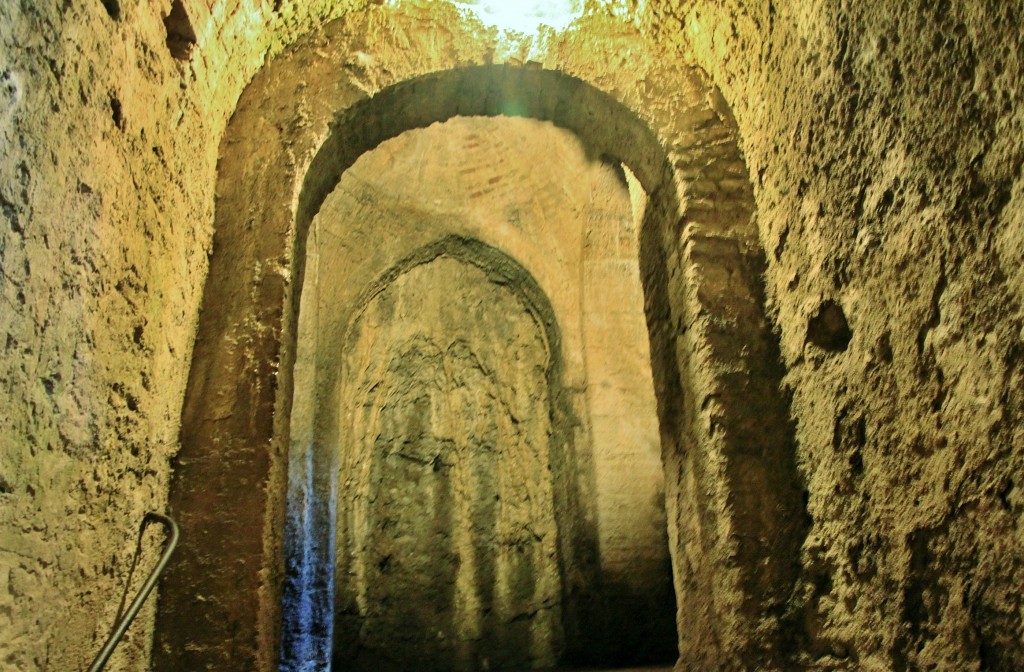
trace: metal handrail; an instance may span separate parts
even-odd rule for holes
[[[149,512],[144,516],[139,535],[149,521],[156,521],[162,523],[168,530],[170,534],[161,557],[132,602],[124,614],[116,624],[103,647],[89,668],[87,672],[98,672],[103,669],[127,629],[134,619],[154,587],[176,546],[180,535],[178,526],[174,520],[167,516],[153,512]]]

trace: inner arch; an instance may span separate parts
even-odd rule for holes
[[[371,464],[371,457],[336,466],[335,445],[343,457],[366,404],[354,402],[353,381],[363,375],[339,363],[338,353],[353,351],[352,338],[338,335],[352,330],[352,305],[364,306],[410,271],[432,261],[436,255],[465,257],[494,276],[499,285],[517,290],[549,331],[554,366],[550,378],[552,409],[515,414],[521,426],[550,419],[549,464],[557,484],[551,506],[559,536],[557,567],[564,592],[555,599],[564,615],[552,616],[567,633],[549,638],[560,659],[580,663],[666,663],[675,658],[674,609],[664,507],[664,480],[637,257],[636,225],[622,168],[606,159],[594,160],[573,134],[536,119],[457,118],[389,140],[359,159],[327,199],[311,230],[299,330],[289,500],[319,506],[329,490],[338,494],[338,560],[329,557],[328,541],[310,540],[314,560],[293,548],[288,551],[290,580],[285,602],[285,661],[329,656],[330,642],[317,642],[333,608],[323,602],[330,576],[304,577],[301,566],[339,567],[337,657],[347,665],[359,638],[353,634],[378,600],[355,586],[377,570],[347,527],[355,504],[348,501],[359,480],[347,477],[334,486],[330,474],[354,472],[353,464]],[[299,523],[300,512],[289,512],[296,536],[322,536],[331,523],[331,512],[313,512],[318,521]],[[408,315],[395,310],[362,332],[416,331]],[[451,314],[428,293],[422,309],[446,323],[481,306],[468,304]],[[294,609],[304,599],[316,608],[315,621],[303,626]],[[484,368],[502,375],[514,356]],[[309,445],[314,452],[310,475],[301,474]],[[449,232],[454,233],[403,258],[403,253]],[[502,669],[498,648],[494,646],[490,669]],[[450,533],[437,538],[441,548],[456,537]],[[452,272],[452,295],[458,295],[459,276]],[[390,265],[392,270],[373,278],[372,271]],[[537,618],[523,615],[516,623],[527,625]],[[415,603],[421,591],[409,591],[408,602]],[[525,386],[506,384],[495,388],[502,391]],[[384,305],[407,306],[407,302],[388,300]],[[423,365],[446,359],[422,357]],[[368,403],[376,408],[380,387]],[[529,667],[521,660],[510,669]]]
[[[341,175],[360,155],[404,131],[420,128],[458,116],[516,116],[551,122],[578,135],[596,156],[607,156],[628,166],[649,193],[657,190],[670,179],[672,170],[654,132],[630,110],[607,94],[570,75],[555,71],[503,65],[480,65],[425,75],[396,84],[343,110],[331,124],[330,131],[305,173],[297,213],[298,233],[302,235],[328,195],[338,183]]]
[[[370,299],[352,323],[343,362],[342,424],[350,429],[340,448],[337,566],[338,612],[360,616],[338,619],[336,641],[353,641],[352,650],[334,650],[335,667],[362,670],[403,669],[445,670],[520,669],[552,666],[560,643],[560,580],[552,460],[558,455],[552,423],[555,417],[549,349],[537,308],[523,303],[519,293],[493,271],[444,254],[404,270]]]

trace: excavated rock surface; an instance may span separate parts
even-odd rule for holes
[[[560,586],[551,463],[551,403],[548,390],[549,351],[542,326],[513,290],[488,278],[484,270],[441,256],[406,271],[366,305],[353,325],[344,365],[343,424],[351,428],[341,449],[339,521],[338,590],[353,600],[340,611],[356,610],[360,617],[336,623],[336,640],[358,639],[358,653],[353,669],[509,669],[551,666],[560,647]]]
[[[1022,536],[1024,276],[1024,65],[1019,2],[895,2],[649,0],[638,22],[664,67],[691,61],[705,70],[716,86],[707,103],[734,124],[751,178],[765,263],[763,278],[791,399],[800,487],[807,490],[807,534],[801,551],[799,587],[784,606],[799,662],[814,670],[1023,669],[1024,547]],[[270,54],[359,3],[218,0],[147,3],[38,1],[0,4],[0,259],[2,266],[0,425],[0,666],[11,670],[82,669],[113,621],[144,510],[164,508],[212,233],[219,141],[242,89]],[[151,629],[145,618],[132,631],[110,670],[146,670]],[[595,64],[596,78],[611,88],[662,100],[670,116],[678,100],[656,82],[609,78]],[[626,30],[620,48],[592,53],[594,64],[643,58]],[[373,90],[374,62],[356,59],[350,65]],[[361,39],[366,50],[390,28],[375,23]],[[254,536],[267,535],[260,510],[252,513]],[[268,145],[288,128],[262,129]],[[193,595],[196,615],[208,606],[202,593]],[[307,109],[294,109],[293,124],[305,124]],[[252,571],[272,578],[279,569],[268,565]],[[424,28],[444,36],[448,20]],[[434,57],[408,52],[402,63]],[[153,556],[150,538],[140,566]]]
[[[130,575],[144,512],[164,509],[172,458],[177,452],[181,407],[211,240],[217,160],[221,134],[242,90],[270,51],[279,51],[311,24],[349,9],[345,2],[127,2],[112,0],[74,2],[41,1],[0,4],[0,344],[0,667],[5,670],[84,669],[112,627],[129,575],[135,590],[155,560],[161,538],[146,531],[138,571]],[[145,611],[107,669],[146,669],[151,641],[151,612]]]
[[[1018,669],[1024,666],[1024,525],[1020,475],[1024,466],[1024,311],[1024,173],[1021,7],[1018,3],[814,3],[652,2],[647,16],[660,40],[677,45],[680,55],[705,67],[731,105],[754,184],[761,238],[769,257],[765,277],[785,365],[812,525],[803,552],[803,588],[790,607],[800,609],[802,661],[821,670]]]

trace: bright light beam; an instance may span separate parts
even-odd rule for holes
[[[484,23],[501,29],[530,34],[536,33],[539,25],[549,26],[557,31],[561,31],[582,14],[582,0],[466,0],[454,2],[459,6],[473,12]]]

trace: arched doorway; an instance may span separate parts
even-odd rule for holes
[[[576,133],[593,151],[629,166],[649,196],[641,237],[640,254],[668,488],[669,530],[677,592],[680,654],[684,662],[700,666],[778,665],[787,655],[785,603],[796,579],[805,524],[785,400],[778,394],[781,371],[760,290],[761,260],[749,183],[730,127],[710,107],[711,97],[700,74],[686,69],[659,83],[662,95],[693,92],[679,107],[633,96],[629,106],[578,78],[553,70],[500,65],[458,67],[438,62],[439,71],[425,75],[397,67],[380,75],[371,98],[355,70],[337,67],[334,88],[324,87],[325,124],[295,123],[297,112],[280,93],[302,84],[288,78],[315,62],[316,45],[269,66],[251,87],[225,139],[214,250],[182,422],[182,445],[170,502],[192,539],[161,594],[156,668],[273,669],[279,625],[287,443],[297,304],[307,226],[345,169],[365,151],[403,131],[461,115],[518,114],[552,122]],[[345,25],[337,32],[341,64],[359,50]],[[415,33],[395,33],[396,40],[423,39]],[[436,45],[403,45],[437,54]]]
[[[543,508],[555,524],[527,526],[559,542],[545,562],[557,569],[558,584],[540,604],[505,614],[488,606],[498,594],[486,568],[519,542],[517,534],[491,534],[491,543],[472,550],[465,542],[474,536],[459,528],[472,512],[454,507],[457,535],[444,526],[431,538],[452,557],[453,572],[427,572],[464,606],[435,621],[458,620],[458,634],[442,630],[446,644],[475,632],[513,630],[547,618],[563,631],[546,638],[546,647],[565,663],[635,665],[676,660],[675,608],[667,540],[660,441],[637,255],[636,222],[625,175],[619,166],[593,157],[574,135],[547,123],[521,118],[461,117],[403,134],[364,154],[345,174],[311,225],[299,325],[291,447],[283,660],[288,670],[331,657],[330,614],[338,612],[336,656],[348,662],[360,648],[357,624],[371,619],[377,600],[369,599],[365,584],[397,574],[395,563],[365,560],[367,546],[353,543],[351,529],[365,529],[367,518],[339,515],[315,521],[315,502],[337,501],[340,510],[361,480],[350,475],[370,464],[368,445],[359,459],[339,467],[334,452],[349,453],[352,429],[369,426],[359,418],[390,415],[398,402],[381,392],[398,373],[380,373],[375,394],[354,394],[351,386],[365,375],[339,358],[355,348],[348,338],[354,306],[388,287],[396,271],[443,240],[482,240],[503,252],[480,266],[492,269],[495,286],[527,293],[544,324],[559,325],[548,346],[558,366],[550,375],[552,407],[539,402],[502,413],[515,420],[497,424],[495,437],[482,444],[546,446],[542,470],[524,470],[556,483]],[[399,300],[365,331],[418,335],[435,319],[448,326],[461,325],[461,315],[478,315],[471,324],[483,323],[500,300],[467,301],[454,313],[438,297],[463,295],[461,275],[451,272],[451,287],[409,302]],[[439,383],[428,399],[460,398],[469,387],[483,409],[491,399],[538,395],[547,385],[527,384],[518,371],[527,358],[511,356],[477,358],[488,375],[459,377],[467,382],[455,388]],[[393,422],[372,424],[378,454],[394,441],[419,443],[419,436],[478,437],[474,413],[444,410],[433,401],[427,406],[431,429],[406,432]],[[448,373],[448,359],[437,356],[415,358],[427,368]],[[412,589],[404,594],[408,608],[433,591]],[[337,610],[329,606],[331,569],[336,566]],[[496,648],[477,643],[475,648],[496,649],[486,657],[491,669],[502,669]],[[325,538],[338,519],[337,554]],[[441,469],[437,477],[463,483],[455,470]],[[495,338],[509,339],[517,330],[490,329]],[[533,647],[523,644],[517,651],[526,656]],[[500,496],[511,510],[515,497]],[[524,658],[513,669],[529,669]],[[329,476],[345,474],[336,485]],[[451,253],[467,249],[461,241]]]
[[[340,448],[336,556],[337,612],[353,615],[335,622],[335,642],[352,642],[352,651],[336,645],[334,655],[338,669],[520,669],[554,665],[561,641],[561,577],[558,564],[557,487],[552,461],[564,463],[562,437],[553,426],[560,414],[557,351],[551,349],[553,315],[539,290],[521,291],[526,274],[510,259],[473,241],[449,238],[407,260],[359,310],[349,326],[342,369],[342,444]]]

